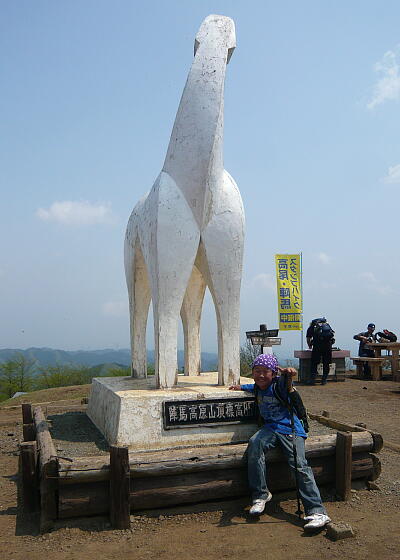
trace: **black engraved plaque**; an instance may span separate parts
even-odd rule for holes
[[[226,398],[201,400],[163,401],[163,419],[164,429],[169,429],[185,427],[191,427],[203,425],[217,425],[233,423],[257,423],[256,407],[254,398],[250,397],[232,399]]]

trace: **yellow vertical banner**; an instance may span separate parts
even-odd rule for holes
[[[290,255],[286,254],[275,255],[277,286],[278,309],[279,321],[279,330],[302,330],[302,304],[301,281],[301,263],[300,254]]]

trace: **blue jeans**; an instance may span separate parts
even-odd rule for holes
[[[264,452],[279,445],[286,457],[294,475],[295,473],[293,450],[293,436],[277,433],[263,427],[255,434],[250,438],[248,446],[248,480],[253,500],[258,499],[265,499],[268,495],[268,490],[266,480],[266,464]],[[299,436],[295,436],[295,440],[297,456],[299,493],[307,516],[314,513],[322,513],[326,514],[312,470],[305,457],[305,439]]]

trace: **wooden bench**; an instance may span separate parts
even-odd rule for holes
[[[386,358],[384,357],[377,358],[375,357],[352,357],[353,364],[355,364],[357,368],[357,377],[362,378],[364,377],[363,370],[364,363],[366,362],[370,365],[371,369],[371,375],[373,380],[380,380],[382,377],[382,365]]]

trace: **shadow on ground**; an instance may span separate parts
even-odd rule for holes
[[[66,450],[73,456],[86,456],[98,453],[98,451],[109,452],[109,447],[107,441],[101,433],[91,421],[85,412],[67,412],[60,414],[49,415],[47,419],[49,422],[51,435],[57,448],[64,443],[68,442],[78,444],[75,446],[68,446]],[[87,444],[86,446],[78,445],[83,443]]]

